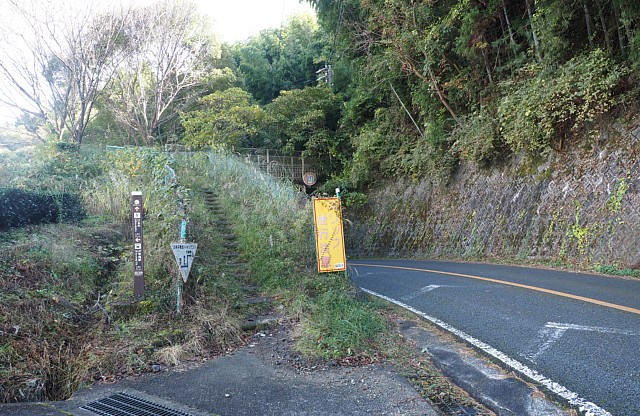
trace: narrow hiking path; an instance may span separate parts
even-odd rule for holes
[[[220,200],[218,191],[211,189],[201,189],[207,209],[213,214],[213,222],[221,240],[220,260],[223,272],[235,280],[242,291],[242,301],[244,305],[254,311],[253,317],[250,315],[242,325],[243,331],[250,331],[263,328],[267,326],[277,324],[273,318],[260,317],[265,314],[270,315],[266,310],[272,306],[272,299],[263,296],[251,278],[250,266],[242,252],[238,237],[228,219],[227,214]]]

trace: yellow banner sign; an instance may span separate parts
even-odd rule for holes
[[[316,232],[316,241],[318,268],[318,273],[327,272],[342,271],[346,270],[346,260],[342,222],[340,200],[337,198],[313,198],[315,228]]]

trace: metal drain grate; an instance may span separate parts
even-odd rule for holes
[[[161,405],[124,393],[118,393],[85,405],[80,408],[94,413],[101,416],[191,416],[193,415]]]

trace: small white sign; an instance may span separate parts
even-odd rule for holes
[[[188,278],[193,261],[196,253],[197,247],[197,243],[172,243],[171,246],[173,252],[178,266],[180,270],[183,280],[186,284]]]

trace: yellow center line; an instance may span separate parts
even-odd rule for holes
[[[489,278],[472,275],[426,269],[415,268],[399,266],[379,265],[375,264],[351,263],[350,266],[357,266],[374,267],[424,272],[467,278],[495,283],[522,288],[560,296],[576,300],[580,300],[586,302],[632,313],[640,315],[640,309],[625,306],[611,303],[591,298],[575,295],[567,293],[544,288],[517,283]]]

